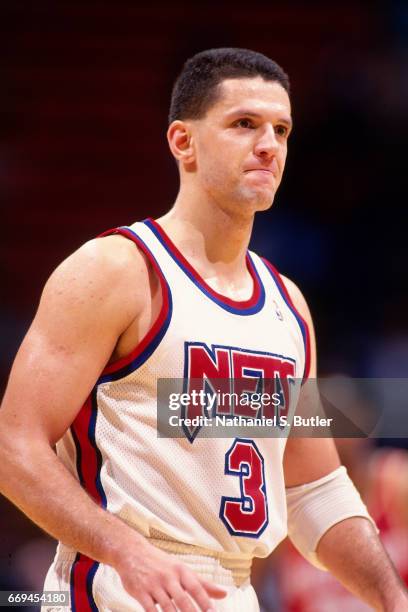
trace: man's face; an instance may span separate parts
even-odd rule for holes
[[[190,122],[195,150],[196,176],[201,188],[224,210],[243,216],[248,216],[259,210],[264,210],[270,207],[282,177],[287,153],[287,141],[292,124],[290,103],[288,94],[279,83],[256,78],[225,79],[220,85],[220,95],[218,100],[207,112],[204,118]]]

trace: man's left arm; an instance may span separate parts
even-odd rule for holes
[[[408,610],[408,594],[384,548],[368,515],[364,518],[366,511],[354,486],[340,467],[340,462],[333,438],[298,438],[288,438],[285,451],[284,464],[285,482],[287,492],[289,519],[298,523],[293,530],[301,535],[301,548],[311,544],[308,559],[330,571],[344,586],[375,609],[393,612]],[[313,380],[317,376],[316,359],[316,345],[311,315],[303,295],[293,282],[284,278],[285,285],[296,308],[309,327],[311,351],[310,381],[302,387],[298,405],[301,412],[314,412],[315,402],[319,401],[317,387]]]

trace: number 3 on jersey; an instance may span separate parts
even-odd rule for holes
[[[254,441],[236,438],[225,457],[225,474],[240,478],[240,485],[241,497],[235,498],[223,496],[221,500],[220,517],[231,535],[251,537],[255,538],[259,537],[268,524],[268,511],[263,458]]]

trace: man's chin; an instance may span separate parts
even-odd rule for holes
[[[241,190],[239,196],[240,199],[247,202],[249,206],[252,206],[258,209],[264,209],[270,207],[274,199],[276,190],[271,188],[271,186],[262,188],[258,186],[257,188],[253,188],[246,187]]]
[[[265,211],[270,209],[272,207],[274,200],[274,194],[270,199],[266,201],[259,205],[257,212]]]
[[[252,217],[257,212],[267,211],[272,206],[275,196],[275,192],[270,189],[264,190],[244,189],[229,198],[226,210],[241,217]]]
[[[240,215],[244,217],[251,218],[257,213],[263,212],[269,210],[272,206],[273,202],[273,198],[267,201],[263,200],[264,201],[258,201],[254,202],[254,201],[249,202],[247,201],[244,205],[240,207]]]
[[[274,201],[275,193],[264,194],[260,198],[258,193],[258,196],[251,204],[255,212],[260,212],[268,210],[272,206]]]

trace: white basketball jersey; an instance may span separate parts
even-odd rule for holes
[[[282,385],[289,379],[302,379],[308,372],[308,328],[296,311],[276,270],[252,252],[247,253],[247,266],[253,280],[253,294],[248,301],[234,301],[213,291],[189,264],[157,223],[149,220],[115,231],[134,241],[151,262],[160,280],[163,300],[161,311],[151,330],[130,355],[106,367],[70,429],[57,445],[58,456],[98,503],[146,536],[159,532],[179,541],[218,550],[262,556],[268,555],[286,535],[286,503],[282,462],[285,444],[285,437],[259,438],[201,438],[199,427],[186,427],[183,437],[173,438],[157,437],[157,379],[201,380],[206,384],[213,379],[232,379],[250,390],[261,379],[280,379]]]

